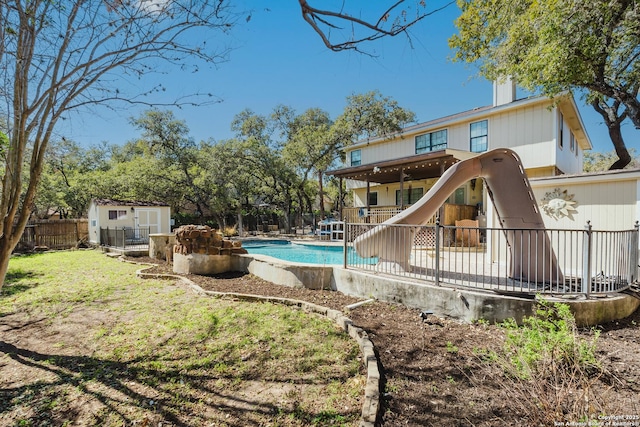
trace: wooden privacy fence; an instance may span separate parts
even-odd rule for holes
[[[76,247],[79,242],[87,243],[88,239],[88,219],[63,219],[61,220],[39,220],[30,222],[25,229],[17,249],[26,250],[32,250],[37,247],[45,247],[49,249],[66,249]]]

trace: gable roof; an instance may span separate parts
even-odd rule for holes
[[[592,144],[586,132],[584,124],[581,118],[575,101],[570,93],[564,93],[553,99],[540,95],[532,96],[516,100],[508,103],[495,106],[489,105],[479,107],[405,127],[398,132],[393,134],[361,140],[344,148],[345,152],[355,149],[374,143],[389,141],[404,135],[409,135],[429,131],[441,127],[445,127],[463,121],[468,121],[485,117],[525,106],[543,103],[548,103],[551,105],[555,105],[561,109],[566,119],[576,132],[576,138],[582,149],[592,149]]]
[[[166,203],[157,201],[126,201],[111,199],[93,199],[93,203],[94,203],[98,206],[170,206]]]

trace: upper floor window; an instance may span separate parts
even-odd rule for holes
[[[559,112],[559,124],[558,145],[561,150],[563,148],[564,138],[564,121],[563,114]]]
[[[415,139],[415,154],[418,154],[446,149],[447,147],[447,129],[416,136]]]
[[[576,141],[573,132],[570,132],[570,151],[576,153],[577,153],[576,146]]]
[[[476,122],[470,124],[470,151],[477,153],[487,151],[488,147],[488,123],[487,119],[482,121]]]
[[[108,212],[108,216],[109,220],[123,220],[127,218],[127,211],[125,210],[109,210]]]
[[[355,150],[350,152],[350,165],[353,166],[357,166],[361,165],[361,150]]]

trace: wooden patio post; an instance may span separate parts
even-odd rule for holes
[[[339,219],[340,221],[344,221],[343,212],[343,190],[342,192],[343,179],[341,176],[339,179],[339,197],[338,201]]]
[[[365,223],[369,223],[370,221],[369,211],[370,207],[370,174],[367,174],[367,178],[366,185],[367,183],[366,190],[366,208]]]
[[[403,195],[404,191],[404,168],[400,168],[400,203],[399,205],[401,212],[404,208],[404,199]]]

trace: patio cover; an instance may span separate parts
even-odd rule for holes
[[[372,183],[385,184],[406,181],[440,177],[444,171],[457,162],[477,156],[479,154],[470,152],[452,149],[443,150],[383,161],[328,171],[327,174],[343,179],[350,179]]]

